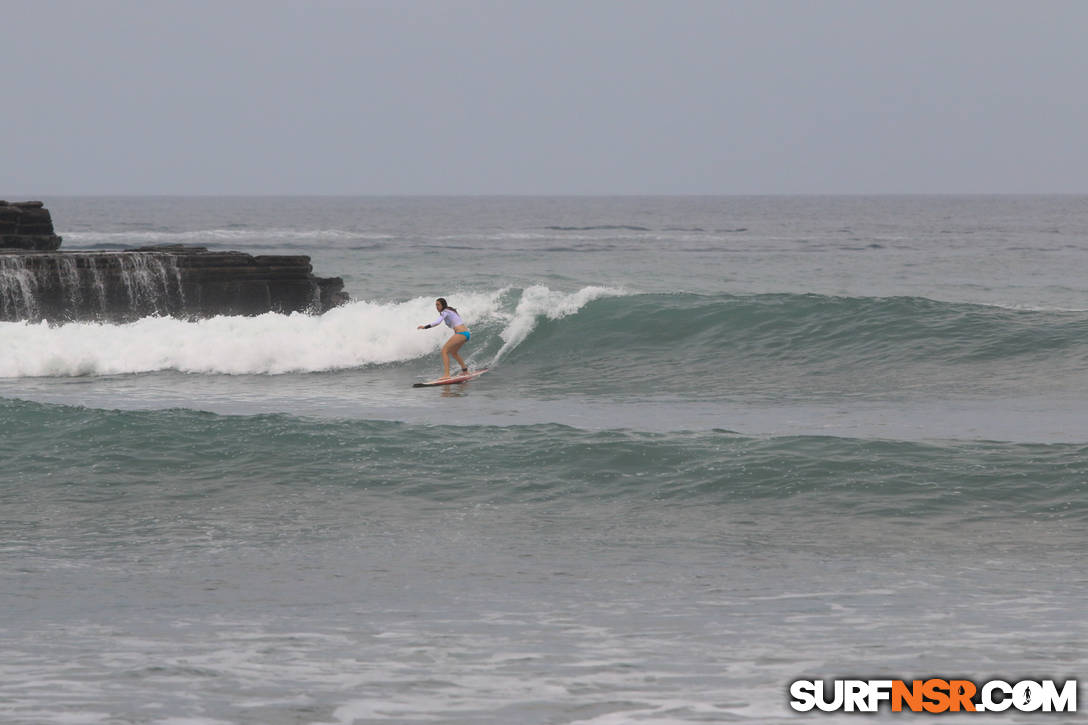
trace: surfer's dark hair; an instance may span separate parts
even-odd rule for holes
[[[436,301],[442,304],[442,310],[449,309],[454,312],[459,314],[456,308],[449,306],[445,298],[439,297]]]

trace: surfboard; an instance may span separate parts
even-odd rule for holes
[[[488,371],[488,368],[478,370],[467,373],[452,376],[448,378],[416,383],[412,384],[414,388],[446,385],[466,382],[476,378]]]

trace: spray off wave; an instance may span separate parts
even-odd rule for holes
[[[493,363],[497,363],[506,353],[520,345],[530,334],[542,318],[557,320],[577,312],[590,302],[606,297],[623,296],[627,293],[620,289],[594,286],[586,287],[574,293],[565,293],[554,291],[537,284],[524,290],[506,327],[500,334],[504,344],[495,355]]]
[[[76,323],[54,326],[44,323],[0,323],[0,378],[61,377],[130,374],[170,370],[198,374],[274,374],[322,372],[409,361],[436,354],[447,336],[419,331],[416,326],[434,319],[433,297],[419,297],[400,302],[355,301],[319,316],[270,313],[254,317],[218,317],[190,322],[168,317],[149,317],[128,324]],[[503,344],[494,360],[524,341],[542,317],[554,319],[576,312],[593,299],[621,292],[592,286],[569,294],[536,285],[519,293],[506,288],[490,292],[460,292],[449,295],[453,304],[464,312],[473,328],[497,330]]]

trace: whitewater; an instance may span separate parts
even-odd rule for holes
[[[112,375],[172,370],[180,372],[236,375],[321,372],[408,361],[435,354],[446,339],[417,333],[414,325],[431,314],[432,298],[418,298],[406,301],[386,303],[351,302],[322,315],[268,313],[252,317],[219,316],[203,320],[182,320],[169,317],[148,317],[128,324],[25,322],[0,323],[6,346],[0,354],[0,378]],[[495,323],[502,345],[488,364],[495,364],[507,352],[523,342],[540,319],[558,319],[578,311],[586,302],[623,291],[591,286],[572,293],[560,293],[538,285],[519,292],[516,306],[505,312],[502,302],[511,295],[507,288],[488,293],[465,293],[456,295],[457,303],[473,311],[475,324],[486,326]]]
[[[21,725],[63,723],[238,724],[795,722],[786,697],[792,680],[847,677],[1074,678],[1086,667],[1084,528],[1088,517],[1088,242],[1088,202],[1082,197],[209,198],[46,199],[66,249],[87,251],[173,243],[310,256],[316,275],[342,276],[352,301],[327,313],[190,319],[153,316],[126,322],[0,322],[0,577],[4,578],[0,719]],[[448,389],[413,389],[411,383],[436,376],[448,329],[421,330],[441,295],[460,311],[473,333],[462,354],[489,375]],[[1009,713],[973,721],[1038,722],[1030,713]]]

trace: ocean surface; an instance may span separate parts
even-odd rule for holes
[[[342,276],[353,301],[322,316],[278,315],[186,321],[159,316],[125,324],[0,322],[0,722],[17,724],[269,725],[848,722],[874,717],[793,713],[788,686],[795,679],[956,677],[979,681],[1085,677],[1088,659],[1088,198],[1073,196],[886,197],[424,198],[44,198],[67,251],[178,243],[256,254],[309,254],[318,276]],[[445,328],[420,331],[441,295],[460,311],[474,334],[461,353],[488,374],[460,387],[412,389],[412,383],[440,374]],[[942,721],[1067,722],[1084,716],[1008,713]],[[884,712],[878,721],[918,719]]]

